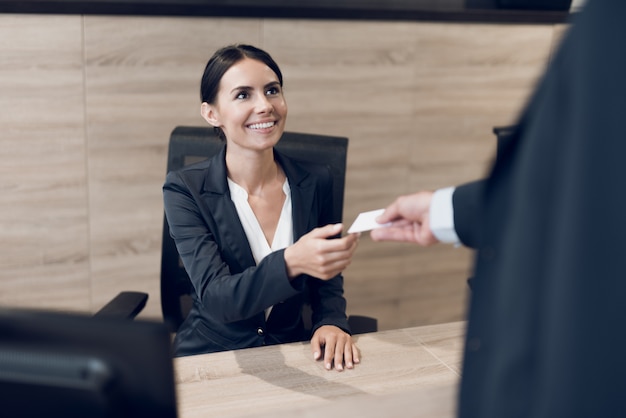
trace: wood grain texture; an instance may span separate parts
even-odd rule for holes
[[[141,317],[160,318],[159,269],[163,210],[161,188],[165,175],[168,134],[178,125],[204,125],[199,113],[199,82],[206,60],[218,47],[235,42],[253,43],[269,51],[283,69],[289,113],[288,130],[350,137],[344,219],[349,225],[359,212],[384,207],[400,194],[455,184],[485,175],[496,146],[492,126],[512,123],[546,64],[553,44],[563,29],[549,25],[489,25],[412,22],[92,16],[42,16],[0,15],[0,121],[4,127],[0,152],[2,241],[0,303],[95,311],[121,290],[147,291],[151,297]],[[472,252],[444,245],[425,249],[401,244],[373,243],[365,233],[352,264],[344,274],[349,313],[377,316],[380,330],[457,320],[463,318]]]
[[[306,413],[323,412],[322,416],[340,417],[351,411],[347,416],[402,416],[404,402],[397,402],[400,396],[414,398],[426,393],[439,395],[431,398],[421,397],[426,403],[412,405],[416,412],[410,416],[422,416],[427,411],[440,418],[453,416],[464,332],[464,323],[457,322],[435,326],[402,329],[359,335],[356,340],[362,354],[362,362],[351,369],[341,372],[325,370],[321,361],[313,361],[310,344],[296,343],[186,357],[175,359],[176,379],[180,417],[186,418],[206,416],[239,417],[299,416]],[[384,415],[376,415],[373,411],[382,411],[374,405],[381,398],[390,409]]]
[[[38,307],[43,306],[56,309],[88,310],[90,306],[87,188],[85,164],[84,107],[82,59],[82,21],[80,17],[48,17],[0,15],[0,124],[2,131],[0,139],[0,225],[2,248],[0,252],[0,305]]]

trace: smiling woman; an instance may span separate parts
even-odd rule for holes
[[[313,359],[324,359],[326,369],[352,368],[359,360],[359,352],[351,337],[345,311],[342,271],[347,267],[357,246],[357,235],[351,234],[338,238],[343,227],[331,212],[332,180],[328,167],[295,161],[273,148],[282,137],[287,115],[287,106],[282,87],[282,73],[273,59],[264,51],[249,45],[232,45],[220,49],[208,61],[201,82],[201,116],[217,130],[226,144],[221,152],[209,160],[169,173],[164,186],[164,203],[171,234],[195,290],[192,310],[176,334],[174,349],[178,356],[305,340],[311,338]],[[310,301],[312,310],[312,337],[304,329],[303,312],[305,301]]]
[[[261,60],[245,57],[229,67],[219,82],[219,91],[204,87],[218,84],[214,81],[216,74],[210,74],[214,63],[208,63],[209,74],[205,73],[203,80],[201,113],[204,119],[217,129],[222,138],[228,138],[232,142],[230,152],[235,145],[252,133],[258,133],[255,140],[262,140],[260,146],[267,141],[271,142],[271,147],[277,143],[284,129],[287,112],[287,105],[282,92],[282,75],[272,60],[262,54],[258,54]],[[229,59],[219,65],[225,68]]]

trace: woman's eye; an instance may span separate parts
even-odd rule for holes
[[[266,95],[270,96],[272,95],[276,95],[280,93],[280,88],[278,87],[270,87],[272,88],[268,88],[266,92]]]
[[[236,95],[236,99],[245,99],[249,96],[247,92],[240,92]]]

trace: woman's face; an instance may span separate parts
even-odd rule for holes
[[[262,150],[275,145],[281,137],[284,130],[287,113],[287,107],[278,78],[271,68],[260,61],[245,58],[228,69],[221,79],[216,100],[214,106],[203,102],[201,110],[202,115],[210,124],[221,128],[225,135],[230,150],[235,147],[257,150]]]

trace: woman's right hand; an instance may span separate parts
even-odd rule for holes
[[[341,233],[343,225],[339,223],[316,228],[301,237],[296,243],[285,249],[284,254],[288,275],[290,280],[303,273],[324,280],[328,280],[339,274],[350,264],[352,256],[358,245],[358,234],[350,234],[340,238],[328,239]]]

